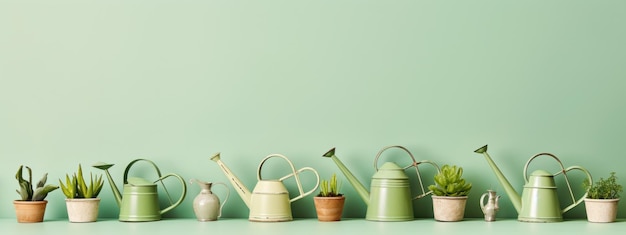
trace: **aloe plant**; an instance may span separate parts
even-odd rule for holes
[[[434,195],[439,196],[467,196],[472,187],[472,183],[467,183],[462,177],[463,172],[463,168],[461,167],[446,165],[444,165],[441,169],[439,173],[434,176],[435,185],[430,185],[428,188],[432,191]]]
[[[334,197],[341,196],[343,195],[339,193],[339,186],[337,182],[336,175],[337,174],[333,174],[330,179],[331,180],[321,180],[320,185],[320,193],[317,195],[320,197]]]
[[[22,201],[43,201],[47,196],[51,192],[59,188],[59,186],[51,185],[46,185],[47,177],[47,173],[45,173],[41,179],[37,183],[35,188],[33,188],[32,179],[32,171],[30,167],[26,166],[28,173],[28,180],[23,178],[23,167],[25,166],[21,165],[18,170],[15,176],[21,189],[15,191],[20,195]]]
[[[96,198],[100,192],[102,188],[103,184],[102,175],[96,176],[94,181],[93,174],[90,173],[90,180],[88,185],[83,176],[82,168],[79,163],[78,171],[70,177],[67,173],[65,178],[66,182],[64,185],[60,178],[59,181],[62,191],[66,197],[70,199],[79,198]]]

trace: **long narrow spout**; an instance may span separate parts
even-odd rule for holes
[[[251,208],[250,201],[251,193],[248,188],[246,188],[242,182],[236,177],[226,165],[222,162],[220,157],[220,153],[216,153],[209,159],[213,161],[214,161],[219,165],[223,172],[231,183],[235,189],[236,193],[237,192],[248,208]]]
[[[322,156],[324,157],[328,157],[332,159],[334,161],[341,171],[352,185],[361,197],[367,206],[368,205],[369,205],[370,196],[368,190],[363,185],[347,168],[336,156],[335,153],[335,148],[333,148],[327,152]]]
[[[476,153],[483,154],[489,165],[492,169],[513,204],[514,207],[519,214],[521,210],[522,206],[521,198],[519,194],[513,187],[493,161],[487,152],[487,145],[486,145],[474,151]]]
[[[101,162],[98,162],[92,165],[95,168],[99,169],[104,170],[108,180],[118,207],[121,207],[122,197],[122,196],[110,174],[108,170],[108,169],[114,165],[115,164],[109,164]]]

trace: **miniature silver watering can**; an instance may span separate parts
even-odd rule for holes
[[[505,190],[518,214],[518,220],[525,222],[558,222],[563,220],[562,214],[568,211],[582,202],[587,193],[578,199],[575,198],[566,173],[572,170],[579,170],[585,173],[589,181],[592,182],[591,176],[587,170],[579,166],[573,166],[565,168],[560,160],[552,154],[548,153],[540,153],[531,157],[526,164],[523,170],[525,183],[521,197],[515,190],[493,161],[487,152],[487,145],[486,145],[474,151],[477,153],[483,154],[489,165],[492,169]],[[529,178],[527,170],[530,163],[539,156],[547,156],[551,157],[557,161],[561,169],[558,173],[552,174],[544,170],[537,170],[531,173]],[[554,176],[563,174],[573,203],[561,210]]]
[[[259,165],[257,171],[257,178],[258,182],[251,193],[247,187],[242,183],[220,159],[220,153],[213,155],[210,159],[218,164],[248,208],[250,209],[249,216],[249,221],[268,222],[274,222],[289,221],[293,220],[291,208],[291,203],[304,197],[312,193],[318,188],[320,179],[316,170],[310,167],[306,167],[296,170],[291,161],[285,156],[278,154],[271,154],[264,158]],[[262,179],[261,172],[264,163],[269,159],[274,157],[278,157],[287,161],[292,172],[278,179]],[[314,173],[316,178],[316,184],[310,191],[304,192],[299,175],[302,171],[310,171]],[[299,191],[299,195],[293,198],[289,199],[289,193],[282,181],[291,177],[294,177],[296,183]]]
[[[129,163],[125,170],[124,175],[123,196],[119,191],[108,170],[108,169],[114,165],[100,162],[92,166],[105,171],[107,177],[116,201],[120,209],[119,218],[120,221],[129,221],[133,222],[146,221],[156,221],[161,219],[161,215],[173,209],[182,203],[186,194],[186,186],[185,182],[181,176],[172,173],[162,176],[160,171],[154,162],[146,159],[136,159]],[[128,177],[129,170],[135,163],[140,161],[144,161],[149,163],[153,166],[157,173],[158,179],[154,181],[150,181],[142,178],[134,177]],[[182,188],[182,193],[178,201],[173,202],[163,182],[163,180],[171,176],[175,177],[180,180]],[[160,181],[171,205],[161,210],[160,208],[156,182]]]
[[[401,146],[387,146],[378,152],[374,160],[374,167],[376,172],[372,177],[370,188],[370,193],[335,155],[335,148],[333,148],[323,155],[332,159],[351,184],[359,194],[367,206],[366,217],[364,219],[374,221],[402,221],[413,220],[414,217],[412,200],[422,198],[433,192],[431,191],[426,192],[419,171],[418,166],[423,163],[432,164],[439,172],[439,167],[433,162],[426,160],[417,162],[409,150]],[[379,169],[378,164],[379,158],[384,151],[391,148],[398,148],[407,152],[412,161],[411,164],[405,167],[399,167],[395,162],[386,162]],[[411,196],[409,177],[405,174],[404,170],[415,167],[417,176],[421,189],[421,194],[414,197]]]
[[[500,196],[501,195],[497,195],[495,191],[491,190],[487,190],[487,192],[481,195],[480,202],[479,200],[481,210],[483,211],[485,221],[491,222],[496,220],[496,214],[499,209],[499,205],[498,204]],[[485,202],[485,199],[487,199],[487,202]]]

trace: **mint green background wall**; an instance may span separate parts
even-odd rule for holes
[[[562,158],[566,165],[585,165],[596,178],[617,170],[621,184],[626,178],[624,152],[626,109],[625,81],[626,33],[625,1],[478,1],[453,3],[434,1],[181,1],[1,1],[0,6],[0,151],[3,161],[1,169],[0,217],[14,218],[11,201],[17,198],[14,174],[20,163],[33,167],[36,178],[47,171],[51,182],[75,170],[78,163],[88,166],[99,160],[118,164],[110,171],[120,185],[125,164],[140,156],[154,160],[164,172],[177,172],[184,177],[223,182],[227,180],[208,156],[221,151],[224,160],[250,188],[254,186],[257,163],[271,152],[287,155],[297,167],[312,166],[325,177],[338,170],[331,160],[319,157],[334,146],[338,155],[368,186],[374,156],[384,146],[398,144],[408,148],[419,158],[463,166],[474,185],[466,214],[470,217],[482,217],[477,200],[486,189],[502,190],[483,158],[471,152],[484,144],[490,144],[490,153],[518,190],[522,187],[521,167],[534,153],[551,152]],[[345,217],[364,217],[365,207],[341,174],[348,200]],[[66,217],[62,194],[58,190],[49,196],[48,218]],[[295,217],[315,217],[311,197],[292,203]],[[117,210],[107,184],[103,192],[101,217],[116,217]],[[192,217],[191,201],[199,189],[192,184],[184,204],[167,216]],[[239,198],[233,198],[225,208],[225,217],[246,217],[248,212]],[[415,201],[416,217],[432,217],[430,199]],[[500,217],[516,217],[507,197],[502,198]],[[285,169],[277,162],[268,165],[267,177]],[[567,218],[584,218],[583,206],[565,214]],[[405,161],[402,152],[389,151],[387,160]],[[136,174],[149,176],[149,169],[138,167]],[[575,188],[582,178],[576,175]],[[622,202],[620,215],[626,208]]]

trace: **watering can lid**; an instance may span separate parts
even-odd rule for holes
[[[536,170],[531,173],[531,176],[553,176],[552,174],[547,171],[543,170]]]
[[[408,176],[405,174],[403,169],[396,164],[392,162],[387,162],[383,164],[373,176],[373,178],[380,179],[408,179]]]
[[[134,186],[141,186],[154,185],[154,183],[146,180],[142,178],[134,177],[130,177],[127,179],[127,183]]]

